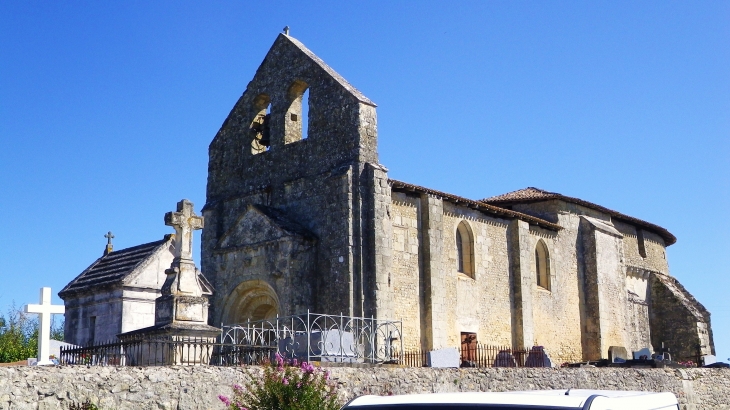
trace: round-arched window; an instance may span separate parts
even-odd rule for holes
[[[543,240],[539,240],[535,249],[535,268],[537,285],[545,289],[550,290],[550,261],[548,249]]]
[[[462,220],[457,227],[455,238],[457,254],[457,271],[466,275],[474,277],[474,249],[473,236],[471,230],[466,222]]]

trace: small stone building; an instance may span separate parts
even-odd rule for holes
[[[458,345],[466,338],[489,344],[524,346],[543,345],[557,362],[606,358],[610,346],[624,347],[629,351],[651,346],[657,351],[663,341],[680,360],[714,352],[709,313],[670,275],[665,249],[677,240],[667,229],[586,201],[533,188],[481,200],[469,199],[391,179],[378,158],[376,105],[292,36],[280,34],[210,145],[205,226],[202,238],[202,269],[216,290],[211,300],[210,323],[217,325],[303,313],[307,311],[402,320],[406,347],[430,349]]]
[[[165,270],[169,268],[173,260],[174,243],[175,235],[165,235],[163,239],[113,252],[110,239],[103,256],[98,259],[59,292],[59,297],[64,300],[65,310],[64,337],[65,341],[77,345],[86,345],[93,343],[116,341],[119,334],[155,325],[155,301],[161,294],[161,289],[166,279]],[[211,295],[211,286],[199,271],[198,277],[205,290],[207,295]]]

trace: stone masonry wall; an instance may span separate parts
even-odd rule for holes
[[[588,389],[667,391],[674,393],[681,403],[680,408],[691,410],[730,410],[730,369],[620,369],[612,368],[548,369],[527,368],[513,369],[444,369],[388,367],[372,368],[331,367],[332,377],[337,383],[341,402],[366,394],[399,394],[445,392],[583,388]],[[13,367],[0,368],[0,410],[21,409],[67,409],[70,404],[89,400],[101,409],[222,409],[226,408],[217,398],[219,394],[232,395],[232,384],[244,382],[247,370],[259,375],[260,368],[176,367],[101,367],[65,366],[45,368]]]
[[[210,144],[206,204],[202,211],[207,223],[202,235],[201,267],[217,291],[211,301],[211,322],[219,325],[227,298],[236,298],[234,291],[242,280],[229,264],[224,266],[216,255],[222,239],[251,204],[260,205],[282,212],[288,219],[302,226],[317,238],[316,254],[311,257],[314,266],[304,272],[283,272],[290,276],[316,274],[312,300],[307,304],[310,309],[325,313],[361,316],[375,314],[365,303],[376,292],[387,292],[387,267],[386,242],[376,244],[370,224],[377,215],[387,215],[387,193],[374,191],[375,173],[367,165],[378,166],[376,106],[294,38],[280,34],[253,78]],[[259,256],[280,265],[267,276],[256,278],[265,282],[279,293],[275,277],[286,270],[285,260],[265,252]],[[307,118],[301,118],[301,92],[309,90]],[[245,252],[233,250],[229,258],[241,261],[246,258]],[[243,248],[258,244],[241,241],[232,245]],[[302,136],[302,121],[308,122],[308,132]],[[379,180],[387,177],[378,173]]]
[[[422,288],[420,274],[419,249],[420,245],[419,228],[419,198],[400,193],[394,193],[391,209],[392,221],[393,248],[392,271],[393,301],[397,309],[397,314],[393,319],[402,321],[404,347],[408,349],[417,349],[421,347],[421,292]]]
[[[448,331],[449,346],[460,346],[460,332],[476,332],[478,342],[493,345],[512,345],[509,261],[506,239],[507,220],[489,217],[476,210],[444,202],[443,230],[444,234],[444,256],[446,276],[445,287],[450,299],[449,313],[453,318],[450,322],[452,326]],[[474,277],[457,271],[457,257],[456,240],[457,226],[463,222],[468,226],[473,236]]]

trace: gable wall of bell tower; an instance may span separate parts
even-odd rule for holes
[[[372,215],[384,215],[374,196],[390,199],[389,195],[374,189],[375,177],[388,178],[384,171],[376,172],[370,163],[379,169],[377,150],[377,123],[375,105],[296,40],[282,33],[277,39],[209,147],[209,170],[206,205],[203,211],[206,221],[202,244],[202,268],[217,290],[224,280],[228,288],[235,271],[217,262],[214,256],[222,238],[249,205],[260,205],[279,210],[315,235],[317,244],[313,263],[301,269],[311,270],[300,274],[316,278],[309,309],[327,313],[365,315],[365,299],[376,279],[368,272],[377,268],[373,262],[375,242],[367,230],[372,228]],[[216,295],[211,307],[211,318],[214,322],[222,314],[225,295]],[[305,119],[307,123],[306,132],[302,126]],[[306,110],[309,117],[301,118]]]

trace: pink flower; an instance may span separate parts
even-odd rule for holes
[[[330,374],[330,372],[329,371],[325,371],[324,376],[325,380],[329,380]]]
[[[282,380],[282,382],[284,385],[288,385],[289,383],[288,379],[285,376]]]
[[[303,371],[308,374],[312,374],[314,371],[314,366],[306,362],[302,362],[300,367],[302,371]]]
[[[230,406],[231,402],[229,398],[228,397],[223,395],[219,395],[218,397],[226,406]]]
[[[242,386],[238,384],[234,384],[233,387],[234,390],[239,391],[239,392],[243,390],[243,387]]]

